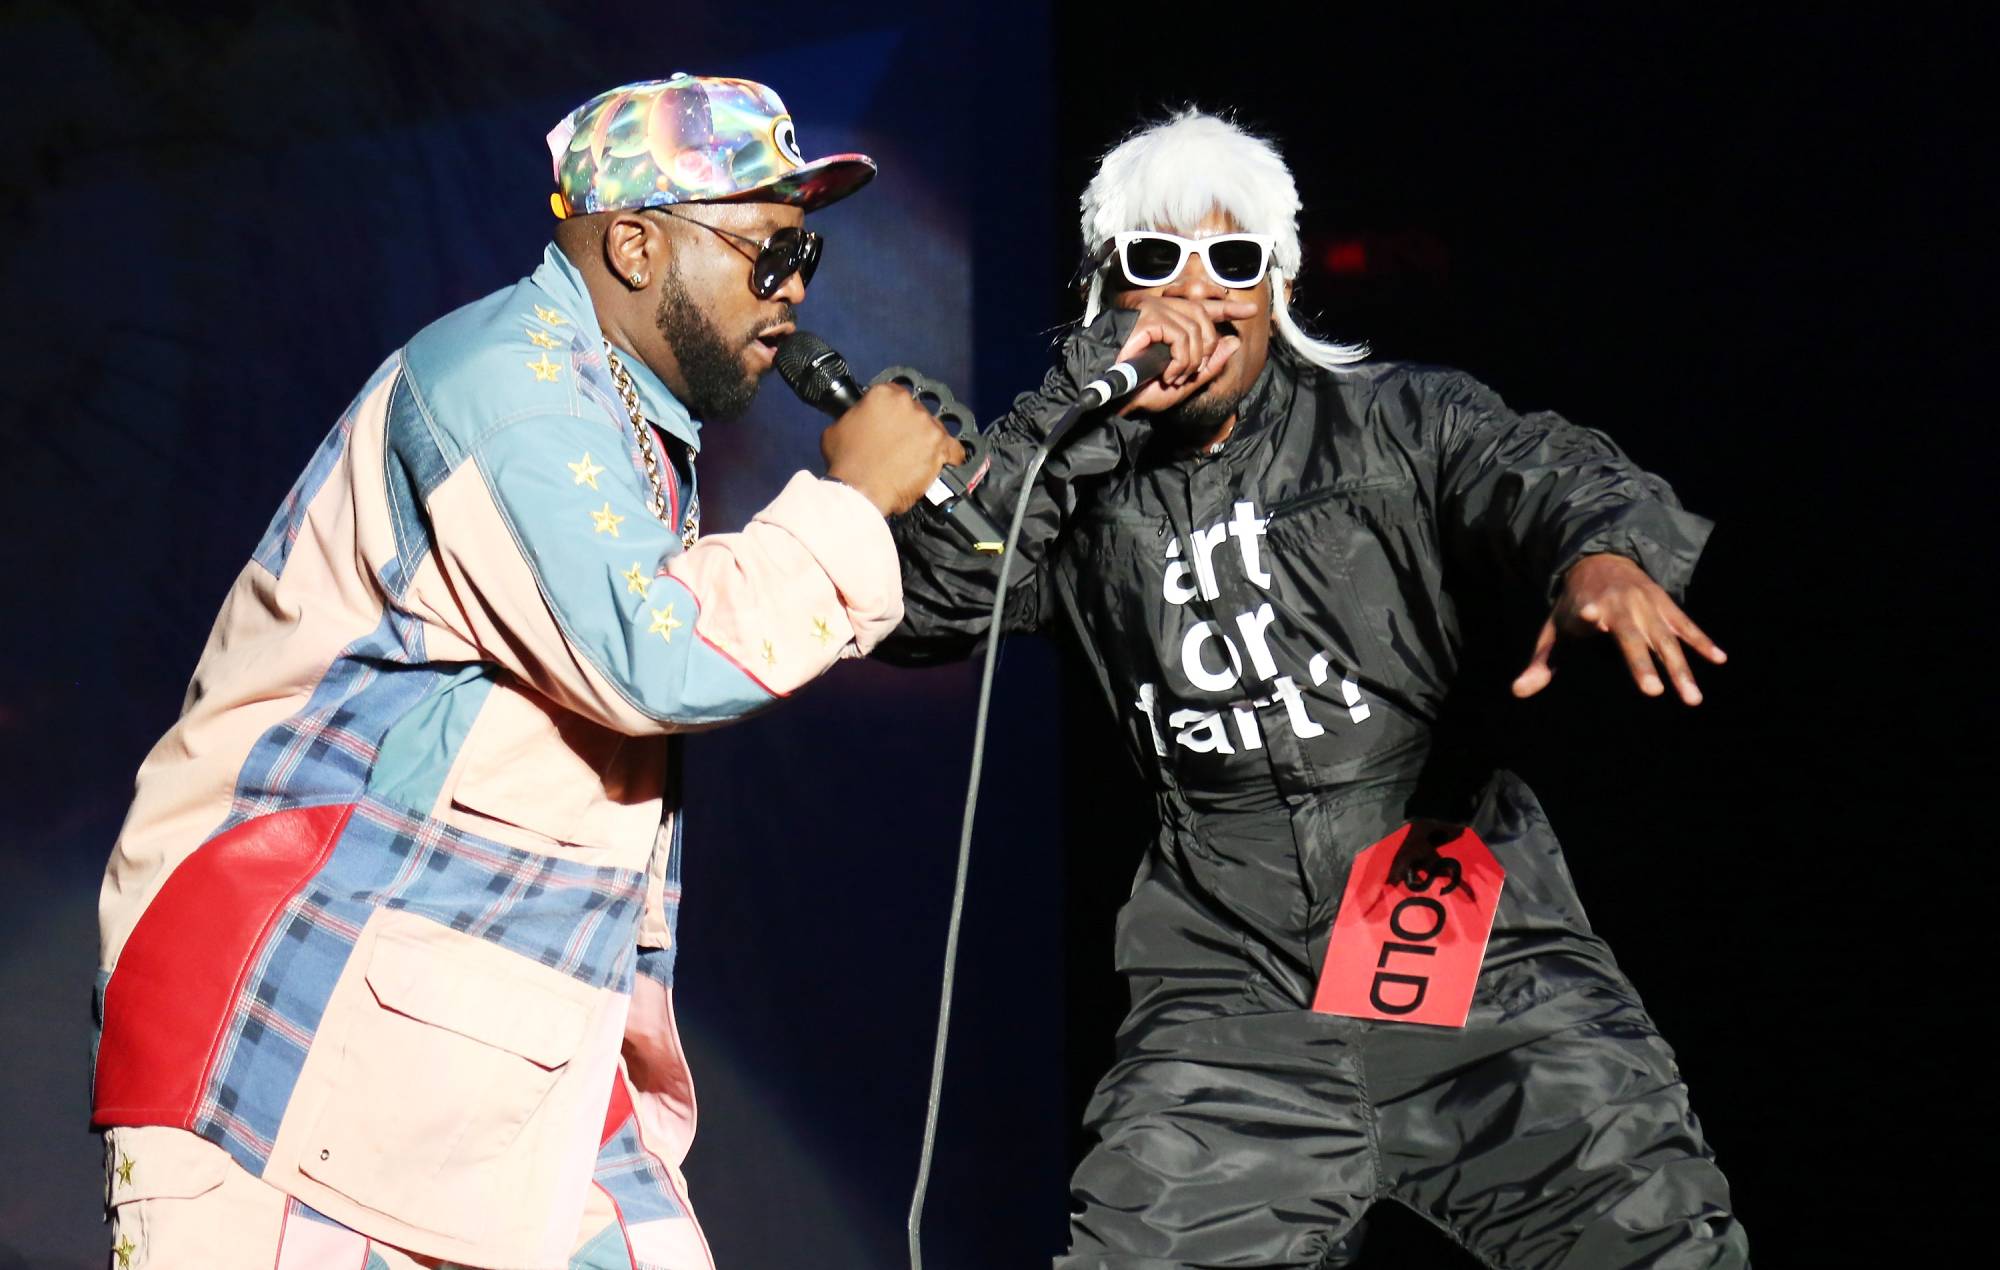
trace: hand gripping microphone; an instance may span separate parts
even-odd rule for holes
[[[1003,551],[1003,536],[971,496],[990,468],[990,459],[975,419],[944,384],[907,367],[891,367],[875,377],[870,386],[890,382],[898,383],[948,428],[967,455],[960,464],[945,467],[926,491],[925,498],[968,545],[978,553],[997,555]],[[782,341],[775,362],[778,373],[804,402],[836,418],[859,403],[862,393],[843,357],[820,337],[801,329]]]
[[[1141,385],[1158,377],[1166,368],[1172,357],[1171,347],[1163,342],[1156,342],[1126,361],[1114,363],[1102,376],[1085,385],[1082,394],[1083,407],[1086,411],[1100,408],[1137,390]]]

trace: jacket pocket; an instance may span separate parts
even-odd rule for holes
[[[541,1114],[584,1043],[600,993],[579,982],[422,918],[383,912],[362,981],[340,1037],[341,1051],[333,1092],[303,1141],[297,1167],[307,1176],[368,1208],[453,1238],[477,1242],[519,1222],[518,1208],[555,1182],[549,1169],[570,1153],[564,1145],[576,1130],[567,1117]]]
[[[1352,500],[1355,496],[1389,490],[1395,498],[1408,498],[1414,495],[1415,483],[1409,476],[1399,473],[1372,475],[1364,473],[1337,479],[1321,487],[1308,490],[1274,502],[1265,511],[1273,523],[1332,500]]]
[[[1402,607],[1429,603],[1429,580],[1437,577],[1432,528],[1415,483],[1403,477],[1353,478],[1274,504],[1269,513],[1268,539],[1281,594],[1340,597],[1325,610],[1330,647],[1349,666],[1359,668],[1378,683],[1392,683],[1404,667],[1389,653],[1401,634],[1390,627],[1390,613]]]

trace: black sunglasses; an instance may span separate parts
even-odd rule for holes
[[[804,284],[809,285],[816,271],[823,245],[822,236],[816,232],[788,226],[779,229],[762,241],[737,234],[663,206],[646,209],[669,215],[708,230],[732,242],[752,249],[752,291],[760,299],[769,299],[795,272]]]

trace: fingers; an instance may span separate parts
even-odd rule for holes
[[[1662,589],[1650,597],[1653,628],[1651,639],[1661,662],[1674,682],[1682,700],[1689,706],[1699,705],[1703,698],[1681,647],[1683,641],[1713,664],[1721,665],[1727,661],[1727,654],[1707,636]]]
[[[1139,320],[1118,354],[1118,360],[1129,359],[1153,343],[1166,343],[1172,352],[1170,362],[1158,378],[1162,386],[1179,387],[1219,364],[1215,349],[1226,338],[1217,331],[1218,323],[1250,318],[1259,311],[1256,305],[1242,301],[1202,300],[1157,296],[1145,300],[1138,308]]]
[[[894,380],[868,386],[863,392],[862,399],[865,404],[869,398],[878,398],[877,409],[895,409],[896,406],[885,404],[890,398],[900,397],[905,399],[918,410],[922,409],[906,386]]]
[[[1189,387],[1199,387],[1220,373],[1241,344],[1240,338],[1228,334],[1217,341],[1206,358],[1196,369],[1189,382]]]
[[[1628,664],[1632,658],[1626,635],[1643,642],[1650,654],[1645,675],[1634,674],[1635,681],[1648,696],[1660,695],[1664,688],[1648,688],[1649,683],[1657,685],[1660,681],[1651,663],[1657,661],[1682,702],[1690,707],[1699,705],[1704,699],[1682,647],[1683,639],[1717,665],[1727,658],[1686,616],[1663,589],[1650,581],[1630,598],[1618,622],[1621,648],[1626,648]]]
[[[935,437],[935,446],[941,467],[957,465],[965,461],[966,453],[963,444],[942,426],[934,417],[932,421]]]
[[[1651,697],[1662,696],[1667,688],[1659,670],[1663,668],[1682,702],[1690,706],[1700,705],[1702,695],[1676,637],[1660,613],[1642,604],[1622,612],[1611,624],[1611,633],[1618,644],[1635,683],[1644,694]]]
[[[1163,333],[1159,323],[1141,321],[1126,340],[1113,360],[1118,361],[1127,361],[1136,356],[1154,343],[1166,343],[1173,347],[1174,339],[1171,333]]]
[[[1154,343],[1165,343],[1171,351],[1169,363],[1158,378],[1163,384],[1175,384],[1207,357],[1215,338],[1213,325],[1195,320],[1183,313],[1149,307],[1141,310],[1141,319],[1119,353],[1118,360],[1125,360],[1138,354]]]
[[[1542,625],[1529,663],[1512,684],[1512,693],[1518,698],[1526,698],[1542,690],[1552,680],[1553,672],[1549,661],[1556,642],[1557,626],[1552,616]]]
[[[951,432],[944,427],[943,423],[911,395],[909,399],[907,410],[912,422],[930,442],[930,450],[938,468],[963,462],[965,455],[964,447]],[[899,384],[885,385],[900,388]]]
[[[1670,682],[1678,699],[1688,706],[1700,705],[1704,698],[1682,645],[1686,643],[1712,664],[1724,664],[1727,656],[1674,602],[1664,589],[1623,558],[1592,555],[1575,566],[1565,580],[1564,594],[1550,622],[1545,624],[1533,658],[1514,684],[1515,696],[1528,696],[1548,682],[1547,652],[1555,629],[1566,635],[1608,632],[1618,645],[1636,687],[1650,698],[1664,695]]]
[[[1726,663],[1728,655],[1688,617],[1683,610],[1668,597],[1662,596],[1659,606],[1667,626],[1678,639],[1687,643],[1711,663],[1718,665]]]
[[[1650,646],[1642,632],[1631,621],[1614,624],[1612,633],[1625,659],[1633,680],[1643,694],[1656,698],[1664,692],[1664,685],[1654,665]]]
[[[1674,685],[1681,700],[1689,707],[1701,704],[1702,696],[1686,659],[1682,652],[1680,641],[1664,621],[1656,621],[1651,628],[1649,639],[1654,654]]]
[[[1256,316],[1261,310],[1258,304],[1242,300],[1204,300],[1199,303],[1206,316],[1213,322],[1244,320]]]
[[[1216,342],[1217,334],[1214,325],[1200,315],[1171,310],[1169,315],[1180,332],[1180,340],[1175,343],[1175,356],[1160,376],[1160,382],[1172,386],[1180,385],[1193,375],[1197,367],[1206,361]]]
[[[1140,414],[1154,414],[1167,410],[1191,396],[1223,372],[1240,344],[1236,337],[1229,336],[1217,342],[1205,361],[1175,383],[1169,383],[1164,375],[1154,382],[1144,384],[1119,407],[1118,412],[1121,416]]]

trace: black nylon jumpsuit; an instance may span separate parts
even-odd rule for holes
[[[1424,781],[1438,709],[1458,665],[1460,629],[1449,580],[1475,570],[1547,591],[1582,554],[1624,553],[1678,597],[1709,530],[1605,437],[1548,414],[1520,416],[1464,373],[1392,363],[1321,372],[1275,344],[1226,445],[1213,457],[1170,452],[1137,420],[1086,420],[1047,462],[1016,556],[1005,627],[1016,632],[1066,622],[1082,645],[1156,798],[1159,833],[1117,922],[1117,957],[1132,1003],[1087,1116],[1097,1141],[1073,1178],[1072,1246],[1060,1269],[1339,1265],[1369,1203],[1390,1196],[1425,1216],[1485,1263],[1497,1267],[1745,1266],[1747,1245],[1669,1049],[1581,908],[1548,819],[1517,777],[1492,771],[1440,793]],[[1465,1028],[1356,1020],[1308,1010],[1353,856],[1419,814],[1471,825],[1509,872]],[[898,521],[908,616],[883,653],[908,664],[967,655],[986,626],[998,564],[967,552],[924,506]],[[1133,315],[1118,312],[1069,337],[1055,370],[988,432],[995,456],[978,501],[1003,525],[1033,450],[1085,383],[1111,362]]]

